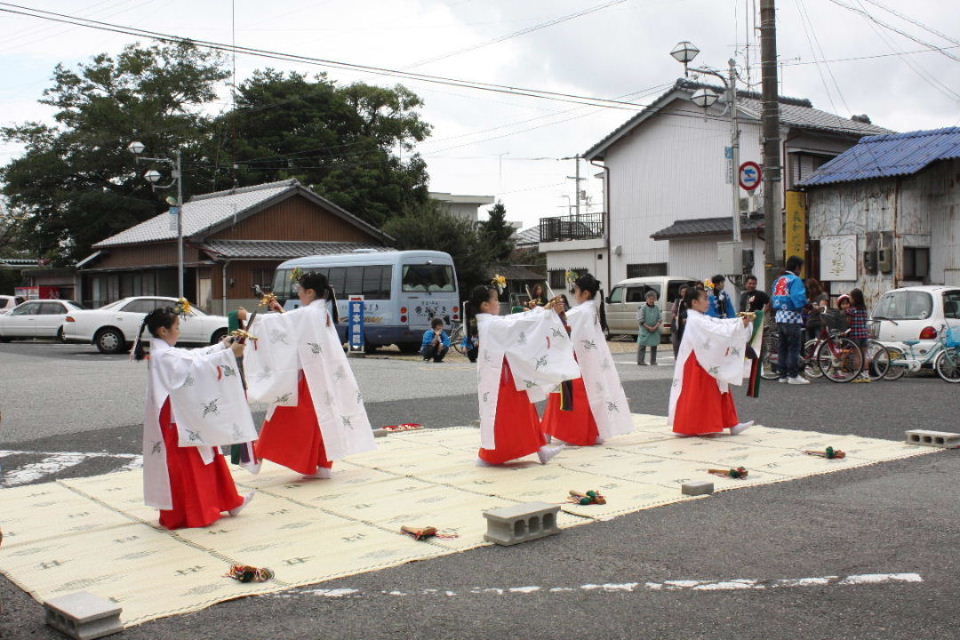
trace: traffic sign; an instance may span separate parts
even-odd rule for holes
[[[748,161],[741,164],[739,168],[739,183],[740,187],[748,191],[752,191],[758,187],[762,179],[762,170],[756,162]]]

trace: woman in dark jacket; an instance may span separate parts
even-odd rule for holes
[[[679,289],[677,298],[673,303],[672,309],[671,332],[671,340],[672,341],[675,359],[679,350],[686,321],[687,315],[687,304],[684,300],[688,285],[682,285]]]

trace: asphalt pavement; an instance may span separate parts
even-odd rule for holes
[[[603,523],[565,530],[561,535],[508,548],[489,547],[275,594],[220,604],[198,613],[159,620],[126,630],[122,637],[134,639],[183,638],[211,639],[312,638],[694,638],[783,639],[958,638],[953,610],[960,583],[956,555],[950,551],[960,528],[954,487],[960,470],[957,451],[941,451],[927,456],[721,494],[704,499],[645,510]],[[78,345],[12,343],[0,346],[0,450],[4,450],[2,484],[22,484],[103,473],[137,463],[145,367]],[[805,386],[765,384],[758,400],[737,396],[741,416],[769,426],[900,440],[906,428],[958,431],[959,389],[929,376],[889,382],[840,386],[824,381]],[[436,365],[410,358],[379,357],[352,361],[373,425],[419,422],[432,429],[468,424],[478,416],[474,369],[462,359]],[[615,357],[633,412],[665,414],[672,365],[638,368],[628,347]],[[62,637],[44,626],[41,606],[0,577],[0,639]]]

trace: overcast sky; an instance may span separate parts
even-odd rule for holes
[[[304,55],[485,82],[650,103],[682,74],[682,67],[668,55],[677,41],[692,40],[702,51],[696,62],[722,68],[731,56],[738,58],[741,76],[759,90],[759,42],[753,15],[760,0],[626,0],[585,15],[504,39],[508,35],[605,4],[611,0],[340,0],[265,2],[257,0],[22,0],[23,5],[183,36],[236,44]],[[866,113],[877,124],[898,131],[960,126],[960,62],[947,56],[960,57],[960,15],[953,2],[927,0],[778,0],[778,48],[783,67],[782,94],[810,99],[816,107],[845,116]],[[497,196],[506,204],[509,218],[532,226],[539,218],[564,214],[574,193],[574,160],[560,160],[583,152],[634,113],[407,81],[402,81],[426,101],[422,116],[434,126],[433,136],[418,149],[427,161],[433,191]],[[36,103],[58,63],[73,65],[101,52],[116,53],[135,38],[0,13],[0,125],[49,117],[50,111]],[[238,55],[239,82],[259,67],[318,72],[320,68]],[[357,81],[393,85],[397,79],[327,69],[329,78],[342,83]],[[602,206],[596,168],[581,164],[594,211]],[[917,39],[912,40],[838,5],[851,5]],[[6,163],[21,150],[2,142],[0,163]],[[918,41],[947,49],[944,53],[926,50]],[[840,60],[877,55],[868,60]],[[235,34],[230,24],[235,7]]]

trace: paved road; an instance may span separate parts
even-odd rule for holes
[[[960,530],[954,487],[960,470],[956,452],[942,452],[914,459],[718,495],[707,499],[648,510],[509,549],[487,548],[268,596],[221,604],[200,613],[157,621],[125,631],[125,638],[473,638],[542,636],[552,638],[784,638],[957,638],[953,610],[960,581],[956,555],[949,552]],[[144,369],[119,357],[100,356],[86,346],[15,344],[0,345],[0,449],[19,452],[2,458],[5,481],[15,484],[97,474],[135,464],[139,448]],[[741,414],[772,426],[900,439],[906,428],[957,430],[958,389],[933,377],[863,385],[764,386],[760,400],[737,397]],[[407,359],[362,359],[353,362],[374,425],[416,421],[433,428],[466,424],[476,417],[475,374],[463,361],[433,365]],[[664,414],[672,367],[637,368],[630,352],[615,356],[633,411]],[[0,639],[60,637],[43,627],[40,607],[28,596],[0,578]],[[864,584],[863,574],[899,574],[898,578],[875,578],[880,584]],[[63,451],[91,454],[82,458],[63,458]]]

